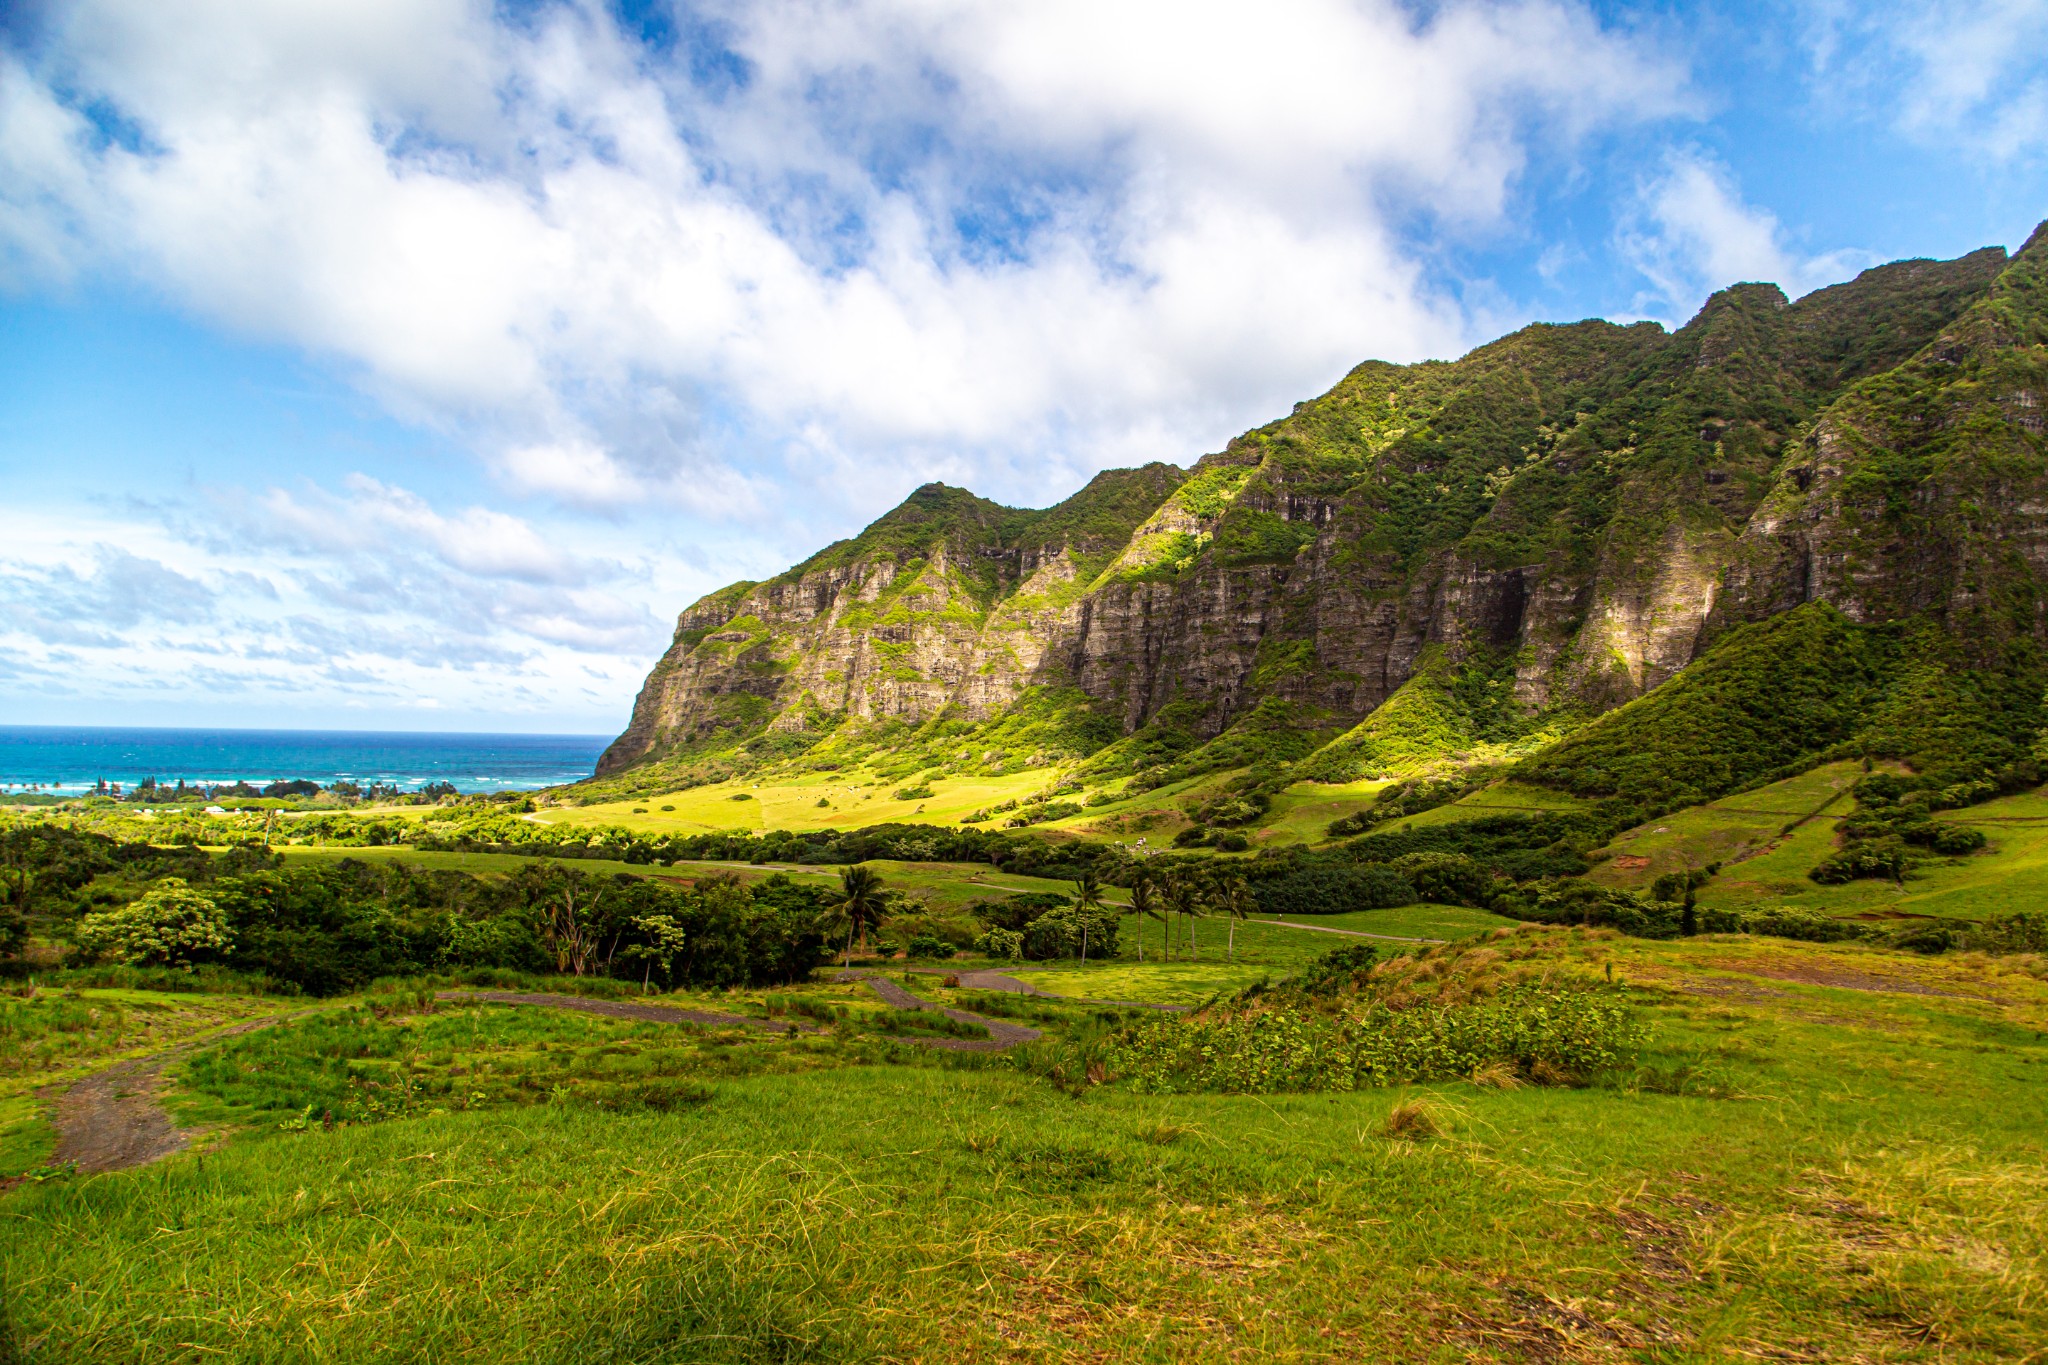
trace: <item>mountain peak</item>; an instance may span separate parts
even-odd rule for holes
[[[1508,736],[1552,713],[1597,711],[1629,701],[1685,670],[1720,629],[1820,598],[1856,622],[1939,608],[1953,591],[2048,603],[2025,569],[2000,568],[1969,549],[1961,523],[1917,522],[1910,551],[1881,536],[1867,552],[1812,547],[1860,522],[1829,490],[1876,477],[1833,445],[1824,477],[1807,454],[1850,402],[1894,401],[1869,384],[1985,310],[2029,316],[2036,242],[2010,264],[1995,250],[1948,262],[1896,262],[1791,303],[1774,284],[1740,284],[1718,292],[1679,332],[1595,322],[1527,327],[1451,362],[1358,365],[1332,388],[1193,464],[1104,471],[1054,507],[1014,509],[933,480],[862,530],[762,585],[737,585],[694,607],[599,771],[654,765],[645,781],[676,781],[764,762],[839,763],[881,744],[947,745],[944,763],[992,770],[1060,756],[1127,773],[1217,745],[1247,761],[1299,757],[1371,716],[1431,659],[1444,696],[1479,675]],[[1952,495],[2015,506],[2048,503],[2048,468],[2020,384],[1990,422],[2004,461],[2025,448],[2043,469],[1996,497],[1965,480]],[[1355,736],[1315,770],[1343,778],[1378,750]],[[1873,471],[1886,470],[1891,438],[1874,417],[1858,428]],[[1928,478],[1914,475],[1938,506],[1951,494]],[[1802,497],[1822,520],[1786,519]],[[1819,564],[1860,566],[1836,583]]]

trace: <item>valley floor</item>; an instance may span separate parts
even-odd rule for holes
[[[1590,1088],[1485,1088],[1464,1082],[1340,1094],[1147,1096],[1122,1083],[1054,1085],[1014,1053],[946,1054],[922,1047],[395,995],[322,1003],[322,1012],[197,1048],[167,1071],[179,1122],[209,1131],[188,1151],[130,1171],[26,1180],[0,1196],[7,1341],[23,1361],[392,1361],[2023,1360],[2047,1339],[2048,991],[2031,959],[1920,958],[1874,948],[1721,937],[1658,944],[1595,932],[1524,929],[1561,972],[1620,980],[1652,1031],[1639,1064]],[[156,1030],[58,1049],[8,1043],[5,1095],[27,1101],[50,1078],[287,1008],[284,1002],[128,995],[122,1019],[152,1018]],[[1118,963],[1021,975],[1054,994],[1174,994],[1209,963]],[[867,987],[825,981],[796,991],[812,1011],[884,1009]],[[1081,1028],[1088,1009],[1010,996],[1019,1023]],[[666,1000],[765,1018],[774,1001],[744,993]],[[8,1170],[27,1170],[37,1120],[18,1117]],[[911,976],[923,998],[971,1000],[933,976]],[[1389,1126],[1395,1108],[1420,1103],[1429,1125]]]

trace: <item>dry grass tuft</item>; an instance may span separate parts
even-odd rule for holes
[[[1519,1088],[1525,1083],[1513,1065],[1504,1061],[1495,1061],[1476,1068],[1469,1079],[1474,1085],[1483,1089],[1509,1090]]]
[[[1392,1106],[1381,1129],[1382,1136],[1395,1140],[1417,1142],[1426,1141],[1442,1135],[1443,1127],[1433,1109],[1422,1101],[1404,1101]]]

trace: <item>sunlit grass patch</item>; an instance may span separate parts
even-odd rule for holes
[[[1035,968],[1020,974],[1020,978],[1052,994],[1091,1000],[1176,1004],[1197,1004],[1216,995],[1231,993],[1262,978],[1276,975],[1276,967],[1245,964],[1232,965],[1221,961],[1138,964],[1121,960],[1111,965],[1084,968],[1074,965]]]

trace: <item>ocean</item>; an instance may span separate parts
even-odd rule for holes
[[[281,780],[310,780],[325,787],[338,780],[391,783],[406,791],[445,781],[466,793],[532,789],[588,778],[611,736],[579,735],[55,727],[0,727],[0,784],[10,791],[33,785],[53,794],[86,793],[102,780],[128,788],[150,776],[165,784],[211,785],[244,781],[257,786]]]

